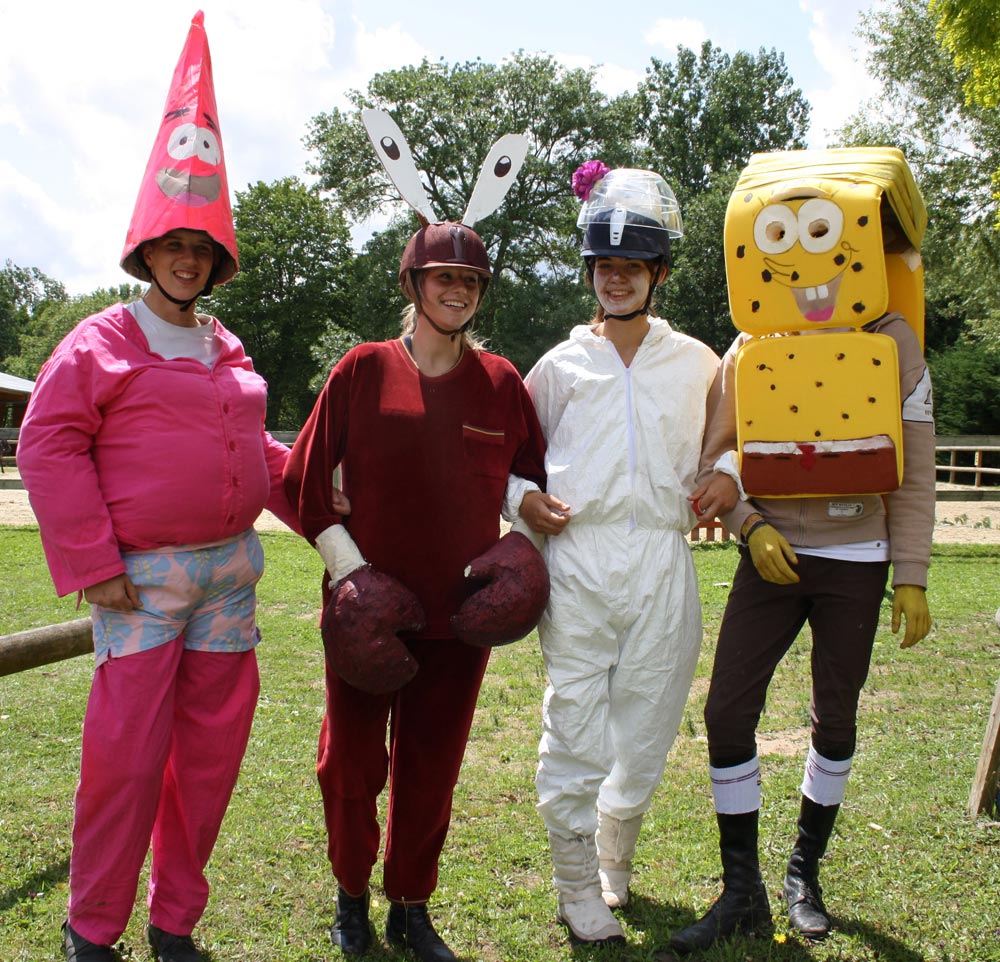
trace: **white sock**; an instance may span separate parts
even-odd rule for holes
[[[759,810],[761,803],[761,778],[758,758],[755,756],[750,760],[739,765],[723,768],[709,767],[715,811],[720,814],[739,814]]]
[[[853,761],[853,756],[845,760],[833,761],[825,758],[810,746],[801,787],[802,793],[817,804],[825,806],[838,805],[843,801]]]

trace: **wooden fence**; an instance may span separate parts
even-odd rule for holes
[[[949,435],[936,438],[937,464],[937,501],[949,501],[1000,500],[1000,436],[986,435]],[[0,428],[0,467],[13,466],[15,462],[14,451],[19,433],[17,428]],[[272,431],[272,437],[289,445],[294,444],[298,431]],[[718,529],[723,541],[729,535],[720,524],[704,525],[709,540],[713,540]],[[20,482],[11,480],[7,487],[20,487]]]
[[[1000,437],[987,435],[938,436],[936,443],[937,461],[938,500],[1000,500]]]

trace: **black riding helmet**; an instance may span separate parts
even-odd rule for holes
[[[650,265],[653,279],[644,307],[627,315],[606,315],[614,319],[627,320],[648,312],[655,289],[660,266],[670,268],[672,264],[671,240],[683,236],[683,227],[678,203],[671,189],[659,175],[651,171],[631,169],[618,169],[609,172],[595,184],[581,210],[577,223],[584,233],[581,252],[589,274],[593,278],[593,262],[596,257],[623,257],[655,262]]]

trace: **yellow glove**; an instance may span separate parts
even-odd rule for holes
[[[788,541],[772,526],[766,522],[754,525],[746,540],[752,559],[757,571],[764,580],[780,585],[796,583],[801,579],[789,564],[797,564],[797,557]]]
[[[893,634],[898,633],[901,623],[901,618],[905,617],[905,633],[899,647],[904,649],[911,647],[927,636],[931,627],[931,618],[924,588],[912,585],[899,585],[894,588],[893,597],[893,609],[891,627]]]

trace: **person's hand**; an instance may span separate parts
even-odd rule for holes
[[[797,557],[788,541],[770,524],[764,523],[755,528],[747,538],[748,547],[755,567],[762,578],[772,583],[782,585],[797,583],[801,579],[790,565],[797,564]]]
[[[734,479],[724,472],[717,472],[687,497],[699,521],[710,520],[727,513],[733,509],[739,500],[739,488]]]
[[[561,533],[570,520],[570,506],[551,495],[540,491],[529,491],[524,495],[519,510],[519,516],[534,533],[555,536]]]
[[[344,516],[351,514],[351,504],[349,498],[337,487],[333,485],[332,494],[332,501],[331,505],[334,512],[339,515]]]
[[[142,607],[138,590],[127,575],[124,574],[99,582],[84,589],[84,598],[88,603],[109,609],[128,612]]]
[[[891,629],[894,634],[898,634],[903,618],[905,618],[905,632],[899,647],[903,649],[911,647],[927,636],[931,627],[931,619],[925,591],[922,587],[911,585],[900,585],[895,587],[893,594],[893,608]]]

